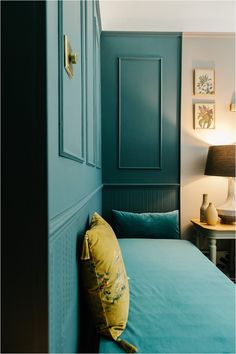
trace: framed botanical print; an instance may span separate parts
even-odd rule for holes
[[[215,127],[215,104],[213,103],[195,103],[194,106],[194,129],[214,129]]]
[[[197,95],[214,95],[215,93],[215,74],[213,69],[195,69],[194,74],[194,94]]]

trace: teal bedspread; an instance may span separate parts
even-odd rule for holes
[[[127,326],[121,337],[138,347],[140,353],[235,353],[235,285],[192,244],[188,241],[183,240],[145,239],[119,239],[130,285],[130,308]],[[99,353],[123,353],[122,349],[114,342],[101,336],[99,349]]]

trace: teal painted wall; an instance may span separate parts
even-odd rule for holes
[[[94,211],[101,212],[102,188],[101,161],[100,86],[100,20],[98,7],[95,1],[84,2],[80,1],[47,1],[47,72],[48,122],[48,179],[49,231],[49,351],[55,353],[76,352],[81,349],[81,342],[80,333],[86,331],[79,324],[82,315],[81,302],[81,288],[79,284],[79,249],[81,239]],[[74,65],[74,78],[70,80],[64,68],[63,38],[64,34],[68,35],[72,49],[78,54],[78,63]],[[82,324],[86,328],[87,324]]]
[[[103,181],[104,185],[103,196],[103,211],[107,217],[111,208],[121,208],[125,210],[148,211],[165,211],[179,208],[180,158],[180,100],[181,78],[181,35],[177,33],[150,34],[138,33],[125,33],[103,32],[101,37],[102,79],[102,135]],[[168,193],[161,193],[167,189]],[[150,197],[152,193],[156,198]]]
[[[101,44],[102,70],[102,120],[103,142],[103,183],[179,183],[179,158],[180,92],[181,74],[180,70],[181,60],[181,36],[173,34],[149,34],[109,33],[103,32]],[[119,150],[121,154],[121,160],[119,164]],[[136,160],[136,167],[131,160]],[[130,145],[134,145],[135,149]]]

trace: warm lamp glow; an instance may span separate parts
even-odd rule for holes
[[[231,130],[231,131],[228,130],[224,132],[222,130],[220,131],[215,131],[213,132],[209,130],[205,130],[207,131],[201,131],[201,136],[199,136],[199,139],[203,141],[209,145],[222,145],[231,144],[235,143],[235,131]],[[200,133],[199,131],[198,134]]]

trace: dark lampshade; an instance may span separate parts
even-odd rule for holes
[[[205,175],[217,176],[234,177],[235,177],[235,149],[236,145],[219,145],[217,146],[210,146],[208,152],[208,153],[205,170]]]

